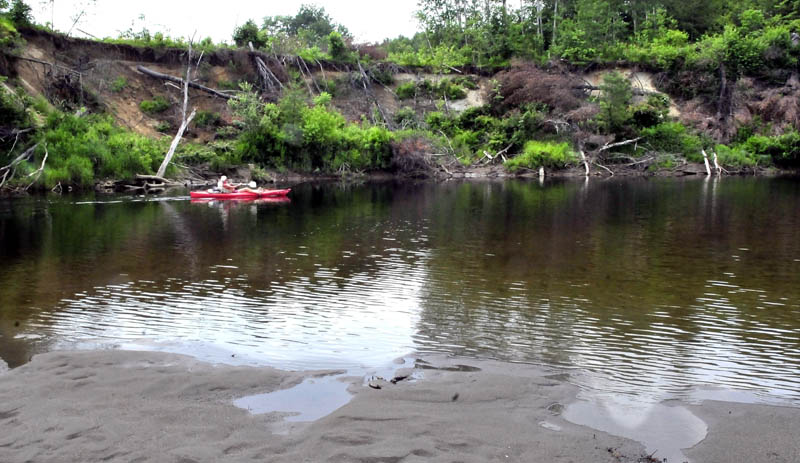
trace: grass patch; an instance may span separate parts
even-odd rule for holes
[[[577,156],[570,148],[569,144],[565,142],[559,143],[535,141],[531,140],[526,143],[522,154],[512,159],[508,160],[505,164],[506,168],[511,172],[515,172],[521,169],[535,169],[541,167],[563,168],[577,161]]]
[[[170,104],[164,97],[160,96],[156,96],[153,100],[145,100],[140,103],[140,108],[142,112],[151,116],[165,112],[169,108]]]

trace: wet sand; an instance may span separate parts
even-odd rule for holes
[[[503,461],[538,462],[635,462],[645,453],[641,443],[570,423],[561,416],[564,405],[575,401],[578,391],[556,372],[544,368],[495,362],[460,360],[470,368],[457,367],[457,360],[427,358],[415,366],[417,381],[372,382],[381,389],[368,388],[360,377],[342,377],[354,399],[331,414],[312,423],[284,421],[285,413],[252,414],[233,405],[234,399],[290,388],[311,377],[335,372],[286,372],[269,368],[210,365],[185,356],[151,352],[104,351],[60,352],[37,355],[30,363],[0,375],[0,462],[203,462],[207,461],[344,462],[480,462]],[[694,462],[799,461],[796,429],[800,428],[800,409],[708,402],[691,409],[709,425],[708,438],[686,453]]]

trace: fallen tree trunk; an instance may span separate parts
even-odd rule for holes
[[[144,74],[161,80],[165,80],[183,85],[185,81],[183,79],[154,71],[143,66],[140,65],[136,67],[138,71]],[[232,96],[211,88],[192,82],[188,82],[188,85],[193,88],[200,90],[226,100],[232,98]]]
[[[585,176],[588,178],[590,174],[590,169],[588,161],[586,156],[583,150],[582,149],[578,151],[580,152],[581,158],[585,168]]]
[[[165,173],[166,169],[174,154],[182,137],[190,122],[192,121],[196,114],[196,110],[193,110],[189,117],[183,122],[178,132],[172,142],[168,152],[158,171],[156,175],[158,177],[162,177]]]
[[[361,80],[364,91],[369,98],[372,99],[380,114],[387,128],[393,130],[394,128],[391,120],[384,111],[377,98],[371,90],[371,80],[367,74],[359,61],[357,61],[359,72],[361,76]]]
[[[573,85],[572,89],[577,90],[582,90],[591,92],[596,91],[602,91],[603,88],[589,84],[582,85],[574,86]],[[649,91],[638,88],[631,88],[633,94],[637,96],[642,96],[659,95],[661,92]]]
[[[256,51],[252,43],[253,42],[248,42],[251,53],[255,60],[257,69],[263,81],[271,92],[273,90],[273,86],[272,81],[274,80],[277,84],[281,90],[283,86],[279,79],[272,72],[261,57],[256,54]]]
[[[705,150],[701,150],[704,159],[704,163],[707,175],[709,178],[712,174],[709,161],[708,156]]]

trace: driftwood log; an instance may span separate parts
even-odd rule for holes
[[[177,77],[157,72],[140,65],[136,69],[140,72],[151,77],[184,85],[184,79]],[[232,96],[194,82],[189,82],[188,86],[197,89],[223,99],[230,99]]]

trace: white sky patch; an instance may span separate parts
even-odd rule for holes
[[[378,42],[401,35],[412,36],[418,27],[415,17],[416,0],[374,0],[370,1],[334,0],[286,0],[280,1],[228,0],[222,4],[218,2],[178,0],[139,0],[135,1],[103,0],[30,0],[37,22],[42,23],[54,22],[56,29],[65,32],[71,29],[76,16],[82,9],[86,12],[72,31],[72,36],[85,36],[81,30],[97,37],[117,37],[121,31],[132,29],[139,32],[144,26],[152,33],[161,32],[174,37],[191,37],[196,31],[196,38],[212,37],[215,42],[230,42],[234,28],[252,18],[260,25],[264,16],[295,15],[302,4],[313,4],[323,7],[335,23],[344,24],[355,37],[357,42]]]

